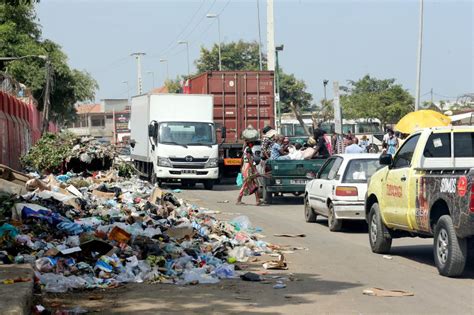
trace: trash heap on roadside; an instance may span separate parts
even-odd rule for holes
[[[77,172],[81,172],[85,170],[93,171],[100,170],[108,170],[112,165],[115,154],[115,150],[113,146],[109,144],[105,144],[92,137],[79,137],[69,133],[66,132],[57,134],[47,134],[40,139],[21,160],[23,165],[28,169],[44,173],[56,173],[70,171]]]
[[[195,206],[177,198],[174,194],[162,190],[134,177],[127,179],[118,177],[117,171],[111,170],[84,177],[70,173],[58,176],[50,175],[44,178],[33,178],[26,182],[26,193],[18,195],[0,192],[0,264],[29,263],[33,265],[40,283],[47,292],[65,292],[73,289],[108,288],[129,282],[152,282],[183,284],[215,283],[224,278],[238,277],[234,262],[246,262],[250,257],[272,252],[273,246],[259,240],[247,217],[241,216],[228,222],[215,219],[216,212]],[[276,261],[276,266],[284,263]]]

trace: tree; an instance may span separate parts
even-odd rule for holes
[[[306,91],[307,86],[303,80],[299,80],[292,74],[287,74],[280,71],[279,79],[280,85],[280,93],[281,109],[283,113],[291,112],[291,102],[298,106],[301,111],[307,111],[311,107],[312,95]]]
[[[259,51],[257,42],[245,42],[241,40],[237,42],[224,43],[221,45],[222,65],[222,70],[243,70],[252,71],[259,70]],[[283,113],[291,112],[290,103],[293,102],[301,110],[307,110],[311,107],[312,95],[306,91],[306,85],[303,80],[299,80],[292,74],[286,74],[280,68],[280,99]],[[214,71],[219,70],[218,44],[214,44],[212,48],[208,49],[201,47],[201,53],[199,58],[195,62],[198,72]],[[262,63],[265,68],[267,62],[266,57],[262,54]]]
[[[67,62],[67,57],[59,45],[48,39],[42,40],[40,26],[36,21],[36,15],[33,4],[0,4],[0,51],[0,56],[47,55],[51,63],[52,75],[52,82],[50,98],[51,108],[50,119],[64,123],[75,119],[75,111],[74,106],[77,102],[93,100],[95,96],[95,92],[98,87],[97,83],[89,73],[70,68]],[[0,71],[6,72],[20,82],[26,85],[38,103],[38,108],[42,110],[44,93],[43,92],[46,80],[46,72],[45,61],[38,58],[27,58],[19,60],[6,62],[0,62]]]
[[[380,80],[367,75],[357,81],[348,81],[349,85],[346,87],[341,87],[341,90],[347,94],[341,96],[341,102],[343,110],[343,114],[344,118],[354,119],[363,118],[367,119],[372,118],[378,118],[383,126],[388,123],[397,123],[404,115],[413,110],[414,99],[401,85],[395,83],[395,79],[388,79]]]
[[[257,42],[246,42],[239,40],[238,42],[222,43],[221,46],[222,70],[259,70],[259,48]],[[195,61],[195,64],[199,73],[207,71],[215,71],[219,70],[219,48],[218,44],[214,44],[212,48],[209,50],[203,47],[201,49],[200,58]],[[262,63],[266,68],[266,58],[262,53]]]

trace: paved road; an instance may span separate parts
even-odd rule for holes
[[[304,223],[302,202],[300,198],[287,198],[278,201],[276,205],[264,207],[247,206],[235,206],[234,202],[237,192],[234,186],[217,186],[214,191],[206,191],[199,187],[183,191],[179,196],[201,206],[222,211],[221,218],[232,218],[240,214],[247,215],[255,226],[261,227],[269,242],[308,248],[288,255],[289,271],[274,274],[290,273],[301,281],[289,281],[286,289],[274,290],[272,284],[250,283],[238,280],[224,281],[217,285],[182,286],[134,284],[121,289],[106,291],[104,298],[98,301],[86,294],[76,294],[55,298],[50,296],[49,300],[70,305],[72,300],[78,305],[95,307],[105,313],[129,313],[138,311],[142,314],[167,313],[239,313],[246,312],[264,314],[308,314],[323,313],[346,314],[378,314],[383,313],[406,314],[474,314],[474,267],[471,259],[464,278],[452,279],[439,276],[433,262],[431,240],[415,239],[394,240],[391,261],[370,252],[365,223],[353,223],[345,225],[345,232],[329,233],[326,220],[321,219],[316,223]],[[406,290],[416,293],[414,297],[389,298],[365,296],[361,291],[373,287]],[[274,238],[275,233],[307,234],[305,238]],[[250,197],[245,202],[253,203],[254,199]],[[230,203],[221,203],[227,199]]]

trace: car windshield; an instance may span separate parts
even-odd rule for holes
[[[370,178],[381,166],[378,159],[356,159],[350,161],[347,166],[343,179],[343,183],[367,183]]]
[[[213,123],[189,122],[164,122],[159,124],[159,143],[166,144],[191,145],[212,145],[216,143],[216,140]]]

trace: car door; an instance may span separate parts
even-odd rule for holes
[[[327,200],[332,198],[334,194],[336,183],[338,180],[337,176],[339,169],[342,165],[343,159],[342,157],[334,157],[334,162],[326,178],[322,180],[321,195],[321,200],[324,199],[324,201],[322,205],[322,209],[323,213],[327,215],[329,210]]]
[[[397,152],[394,157],[392,165],[387,173],[385,181],[383,184],[383,195],[385,199],[385,208],[384,215],[386,220],[392,225],[405,228],[408,227],[408,219],[407,215],[411,202],[410,198],[415,198],[414,192],[410,192],[410,183],[413,178],[411,166],[412,160],[420,135],[421,134],[415,134],[408,138]]]
[[[317,175],[317,178],[314,180],[311,191],[312,191],[312,195],[310,197],[311,203],[315,211],[319,213],[325,213],[324,206],[327,197],[324,197],[322,190],[324,182],[327,180],[330,171],[335,162],[336,158],[329,158],[321,168]]]

